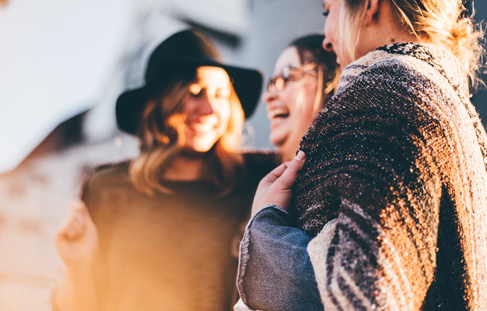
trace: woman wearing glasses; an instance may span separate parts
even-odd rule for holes
[[[323,49],[322,45],[324,35],[314,34],[296,39],[281,53],[276,62],[274,73],[274,77],[270,79],[263,99],[267,104],[267,113],[271,123],[270,141],[277,147],[283,162],[292,160],[295,156],[302,137],[325,104],[334,93],[337,86],[340,72],[334,53]],[[318,291],[314,282],[314,287],[297,289],[291,284],[285,283],[287,290],[304,291],[306,295],[280,297],[281,305],[276,305],[272,301],[277,293],[270,289],[266,292],[260,292],[261,286],[265,286],[265,282],[261,282],[262,278],[269,278],[273,281],[282,282],[286,279],[273,273],[274,269],[271,265],[267,265],[266,259],[270,253],[283,258],[292,257],[293,247],[284,240],[292,237],[283,235],[283,240],[286,244],[283,248],[265,249],[255,243],[251,262],[245,252],[241,253],[240,266],[240,272],[247,270],[245,283],[241,278],[238,285],[241,294],[246,301],[246,293],[260,295],[255,300],[261,301],[263,305],[272,306],[271,310],[279,310],[283,306],[287,306],[289,310],[319,310],[321,306]],[[281,232],[266,234],[266,229],[274,230],[266,221],[254,223],[253,228],[264,234],[260,237],[265,240],[273,236],[278,236]],[[302,269],[293,277],[300,278],[314,279],[312,269],[310,264],[306,269]],[[292,265],[286,266],[284,262],[280,263],[282,270],[287,271],[291,274],[296,272],[293,266],[293,261],[287,261]],[[250,310],[240,300],[234,310],[238,311]],[[241,250],[245,250],[246,246],[242,245]]]
[[[271,122],[270,142],[277,147],[283,161],[290,161],[295,155],[302,137],[327,100],[332,96],[338,83],[339,72],[334,53],[326,51],[322,48],[323,35],[314,34],[296,39],[280,54],[275,66],[274,77],[269,80],[267,90],[263,96],[263,100],[267,103],[267,115]]]

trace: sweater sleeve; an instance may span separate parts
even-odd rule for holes
[[[388,88],[387,83],[367,84],[357,83],[333,99],[328,114],[321,114],[303,141],[302,146],[307,155],[307,166],[299,179],[297,202],[308,209],[301,212],[303,228],[312,228],[312,219],[305,217],[328,211],[337,219],[333,227],[325,226],[308,245],[308,250],[315,273],[321,297],[325,310],[419,310],[433,280],[435,268],[439,210],[442,188],[439,167],[441,160],[435,156],[435,149],[444,134],[432,108],[424,99],[415,98],[404,88],[393,85]]]
[[[311,237],[301,230],[290,226],[290,215],[280,207],[270,205],[265,207],[251,219],[246,229],[242,242],[237,285],[243,301],[248,306],[255,310],[265,310],[294,311],[323,310],[312,266],[306,249]]]

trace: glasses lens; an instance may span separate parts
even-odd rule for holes
[[[270,78],[267,85],[267,89],[270,93],[272,87],[275,85],[275,78],[271,78],[271,80]]]
[[[281,76],[279,76],[275,78],[274,86],[276,90],[276,91],[281,92],[284,88],[284,86],[285,82]]]
[[[302,71],[301,68],[294,67],[289,65],[289,66],[284,67],[280,74],[276,76],[269,80],[267,88],[269,92],[270,91],[273,86],[277,92],[282,92],[285,88],[288,81],[293,80],[298,80],[304,77],[306,71]],[[291,78],[291,73],[293,73],[293,75]]]

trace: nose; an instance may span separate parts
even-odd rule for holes
[[[327,39],[329,38],[325,37],[322,43],[323,49],[329,52],[332,52],[333,50],[332,43]]]
[[[267,104],[268,104],[275,100],[277,97],[278,96],[276,91],[275,88],[275,87],[274,87],[270,89],[273,89],[271,90],[267,89],[262,96],[262,100]]]
[[[214,113],[213,105],[212,100],[206,91],[203,91],[200,97],[200,98],[197,109],[199,115],[210,115]]]

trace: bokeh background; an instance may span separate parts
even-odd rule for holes
[[[231,64],[261,69],[266,81],[272,74],[275,60],[282,49],[297,36],[323,31],[322,0],[87,0],[83,1],[67,0],[0,0],[0,158],[0,311],[49,310],[49,296],[62,271],[62,265],[56,254],[51,238],[65,215],[68,201],[77,196],[82,180],[92,168],[102,163],[119,161],[136,155],[138,146],[135,139],[116,130],[114,114],[114,102],[123,89],[141,86],[144,65],[151,50],[161,41],[176,31],[189,27],[195,27],[207,34],[218,47],[224,59]],[[246,125],[246,148],[272,148],[268,141],[269,125],[265,111],[265,104],[261,102],[256,112]],[[472,97],[482,118],[487,121],[486,91],[482,90]],[[487,4],[478,0],[475,4],[477,20],[487,18]]]

